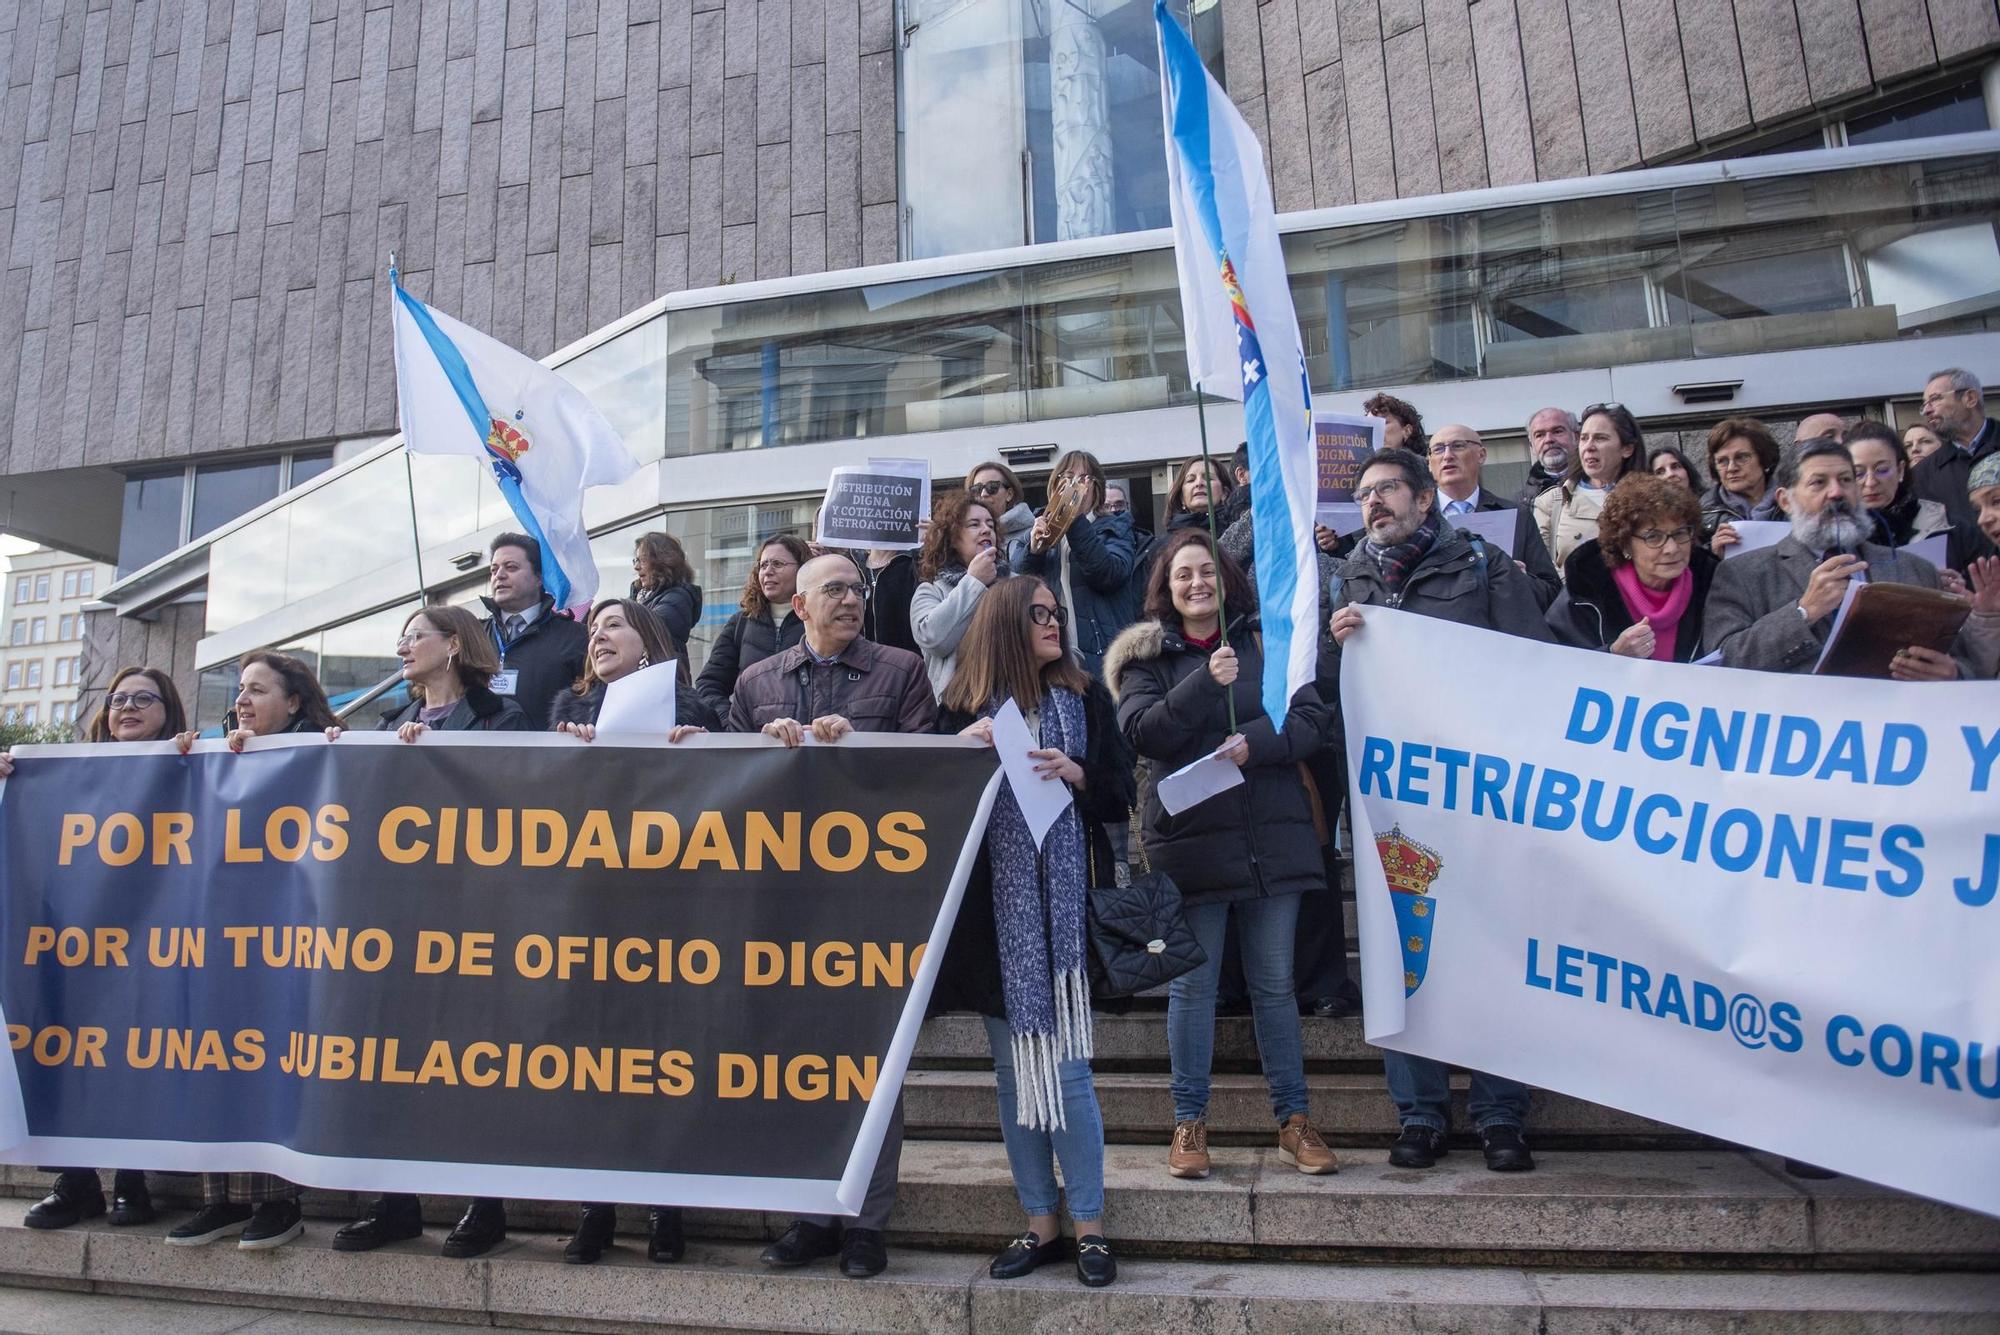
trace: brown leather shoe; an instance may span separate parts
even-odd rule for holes
[[[1338,1173],[1337,1158],[1304,1114],[1293,1114],[1282,1127],[1279,1134],[1279,1151],[1281,1159],[1305,1174],[1314,1175]]]
[[[1169,1173],[1176,1178],[1205,1179],[1210,1173],[1210,1159],[1207,1146],[1207,1129],[1205,1120],[1195,1119],[1176,1123],[1168,1157]]]

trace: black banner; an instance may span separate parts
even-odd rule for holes
[[[431,734],[414,745],[365,734],[266,740],[235,756],[208,742],[184,758],[167,746],[22,748],[0,798],[0,995],[18,1087],[0,1072],[0,1131],[10,1160],[277,1172],[316,1186],[843,1212],[858,1209],[997,779],[992,750],[950,739],[857,737],[788,751],[762,738],[701,738],[673,747],[536,735]]]

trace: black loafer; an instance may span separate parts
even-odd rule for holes
[[[441,1250],[442,1256],[452,1259],[467,1259],[484,1254],[506,1239],[506,1226],[504,1209],[498,1201],[479,1199],[472,1203],[447,1237]]]
[[[392,1243],[421,1237],[423,1230],[421,1211],[416,1196],[384,1196],[372,1204],[367,1215],[339,1229],[333,1237],[331,1249],[343,1252],[367,1252]]]
[[[1059,1235],[1046,1242],[1042,1241],[1036,1233],[1029,1231],[1011,1241],[1005,1250],[989,1264],[989,1274],[993,1279],[1004,1280],[1015,1279],[1031,1273],[1043,1265],[1060,1260],[1064,1253],[1064,1239]]]
[[[882,1272],[887,1266],[886,1240],[880,1230],[851,1228],[843,1233],[840,1250],[840,1269],[842,1274],[850,1278],[869,1278]]]
[[[1075,1265],[1079,1281],[1087,1287],[1103,1287],[1113,1282],[1117,1275],[1116,1261],[1103,1235],[1092,1234],[1078,1237]]]
[[[98,1217],[105,1213],[106,1205],[101,1186],[93,1173],[87,1177],[66,1175],[59,1177],[54,1189],[44,1198],[28,1209],[22,1221],[30,1229],[48,1230],[67,1228],[85,1219]]]
[[[1503,1125],[1486,1129],[1480,1133],[1485,1161],[1490,1172],[1526,1172],[1535,1169],[1535,1163],[1519,1127]]]
[[[616,1222],[615,1205],[586,1205],[575,1233],[564,1247],[563,1260],[569,1264],[595,1264],[613,1243]]]
[[[1441,1131],[1422,1125],[1405,1125],[1389,1153],[1389,1163],[1393,1166],[1407,1168],[1429,1168],[1447,1154],[1444,1135]]]
[[[681,1209],[672,1207],[655,1207],[649,1212],[647,1260],[657,1263],[676,1263],[684,1258],[686,1249]]]
[[[114,1178],[114,1193],[107,1216],[107,1222],[113,1227],[127,1227],[153,1223],[157,1216],[143,1172],[119,1171]]]
[[[827,1227],[800,1220],[794,1222],[780,1238],[765,1248],[759,1257],[763,1264],[778,1267],[795,1267],[840,1253],[840,1233],[837,1227]]]

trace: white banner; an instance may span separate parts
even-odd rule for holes
[[[2000,683],[1906,684],[1689,667],[1555,647],[1371,606],[1346,646],[1342,673],[1368,1040],[1388,1047],[1472,1067],[1974,1209],[2000,1215]]]

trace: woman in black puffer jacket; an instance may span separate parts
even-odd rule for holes
[[[645,606],[661,619],[674,644],[685,646],[699,619],[703,603],[703,589],[693,581],[693,572],[680,542],[666,532],[649,532],[636,539],[633,566],[635,577],[629,597]]]
[[[711,648],[694,690],[718,717],[727,717],[737,680],[750,667],[799,643],[804,625],[791,608],[798,572],[811,555],[805,543],[791,534],[768,537],[759,548],[736,613],[729,618]]]
[[[1250,588],[1234,561],[1216,555],[1205,532],[1186,528],[1169,536],[1148,584],[1144,620],[1120,635],[1106,655],[1104,678],[1117,700],[1121,730],[1146,767],[1142,838],[1151,868],[1169,875],[1182,891],[1186,917],[1209,960],[1171,984],[1168,1021],[1176,1121],[1168,1168],[1177,1177],[1203,1177],[1209,1172],[1205,1124],[1213,1046],[1214,1006],[1227,921],[1233,912],[1283,1159],[1309,1174],[1335,1171],[1334,1157],[1309,1122],[1293,972],[1293,938],[1301,893],[1324,886],[1324,869],[1313,804],[1299,765],[1325,744],[1329,714],[1314,684],[1300,688],[1289,703],[1282,729],[1274,727],[1261,704],[1262,661]],[[1242,769],[1244,783],[1174,815],[1160,805],[1157,780],[1218,749]],[[1228,647],[1220,645],[1224,597],[1232,609]],[[1233,699],[1237,727],[1231,732],[1228,705]]]

